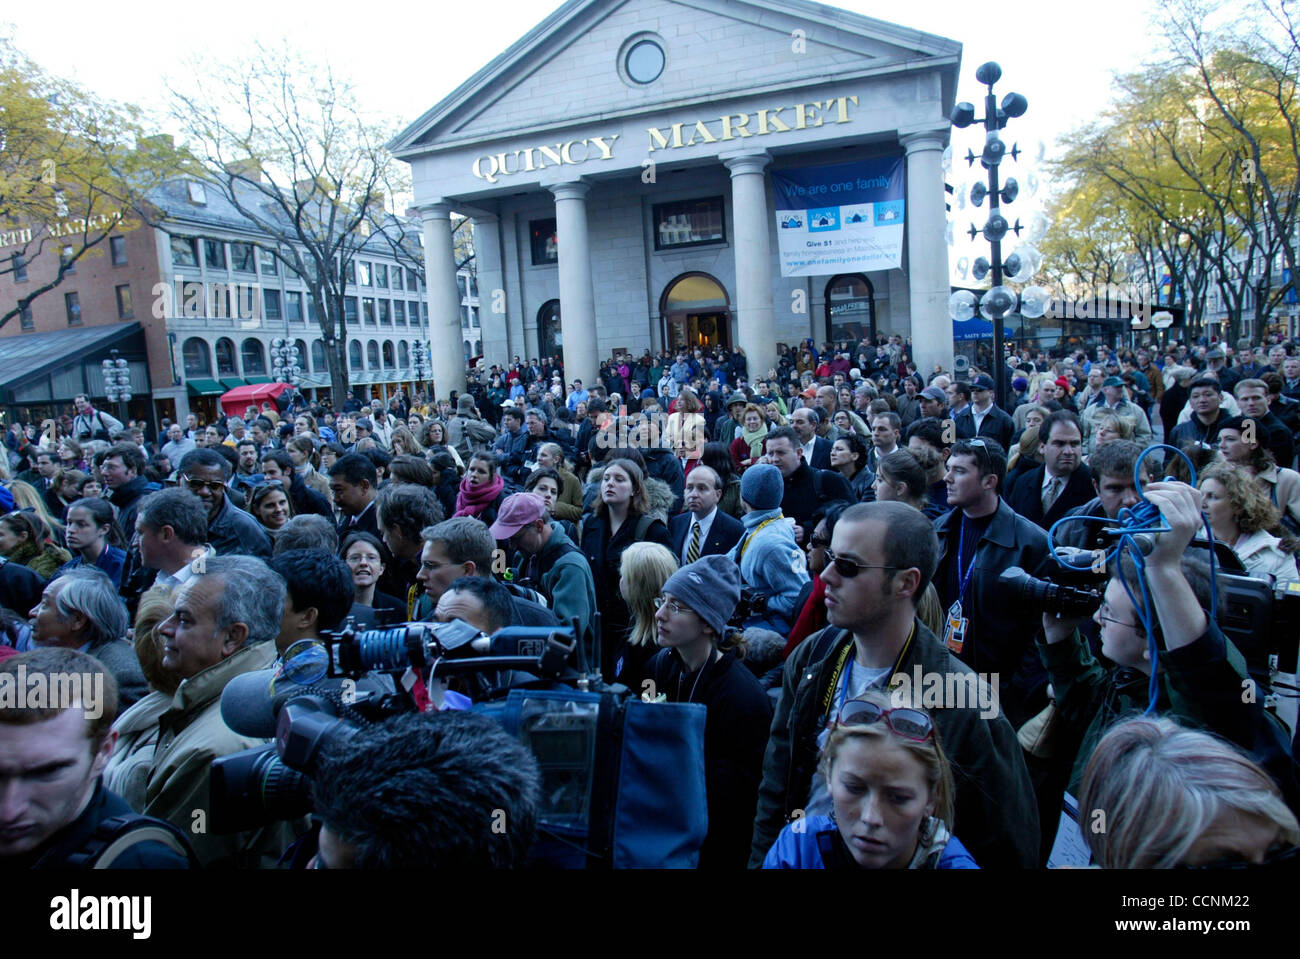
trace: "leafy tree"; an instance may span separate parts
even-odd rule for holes
[[[14,289],[19,294],[14,301],[0,303],[0,328],[57,286],[84,256],[102,255],[101,245],[110,237],[134,228],[140,223],[133,213],[149,190],[165,178],[185,168],[185,159],[162,138],[148,138],[138,110],[101,101],[69,82],[45,72],[6,40],[0,37],[0,251],[0,277],[13,277],[44,256],[59,256],[59,268]]]

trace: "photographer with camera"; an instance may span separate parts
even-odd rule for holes
[[[1101,653],[1117,665],[1109,670],[1098,663],[1077,630],[1078,622],[1044,612],[1038,650],[1053,687],[1056,716],[1054,752],[1072,765],[1066,789],[1077,797],[1084,769],[1101,736],[1118,716],[1147,709],[1151,673],[1157,672],[1156,712],[1214,732],[1238,745],[1269,771],[1294,809],[1300,796],[1295,767],[1283,728],[1248,691],[1253,688],[1243,658],[1208,614],[1212,586],[1207,562],[1186,550],[1201,525],[1202,494],[1184,483],[1162,482],[1147,485],[1142,493],[1159,511],[1169,530],[1158,534],[1141,574],[1126,550],[1110,566],[1110,578],[1101,604],[1093,618],[1101,628]],[[1148,616],[1160,654],[1153,664],[1142,613]],[[1140,610],[1128,594],[1141,598],[1145,578],[1153,609]]]

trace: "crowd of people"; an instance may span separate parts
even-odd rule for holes
[[[919,372],[902,336],[872,342],[778,345],[776,367],[756,371],[741,351],[707,348],[609,357],[594,383],[566,379],[559,357],[473,369],[465,393],[310,403],[295,394],[207,422],[122,423],[80,395],[72,413],[40,424],[11,423],[0,463],[0,682],[72,672],[97,679],[97,711],[0,704],[0,781],[18,781],[0,795],[0,862],[32,867],[66,865],[104,825],[130,813],[176,836],[138,842],[119,866],[260,868],[305,858],[324,868],[525,864],[545,796],[533,755],[492,721],[462,707],[492,695],[486,681],[457,681],[444,701],[416,668],[382,678],[412,714],[364,729],[323,756],[315,773],[315,817],[220,833],[190,828],[209,793],[212,761],[267,741],[229,728],[220,708],[223,690],[248,673],[280,677],[295,650],[343,627],[461,620],[488,636],[509,625],[572,629],[589,676],[649,701],[703,704],[707,833],[697,857],[701,868],[1039,868],[1050,860],[1063,802],[1107,811],[1114,828],[1085,834],[1094,863],[1108,868],[1272,862],[1300,845],[1300,795],[1292,734],[1260,700],[1243,701],[1244,660],[1212,616],[1215,579],[1206,573],[1209,538],[1280,595],[1299,582],[1300,348],[1286,341],[1042,352],[1008,353],[1006,404],[998,405],[993,369]],[[1098,550],[1107,526],[1145,498],[1165,524],[1141,564],[1113,562],[1095,616],[1071,619],[1005,598],[998,579],[1011,568],[1050,577],[1053,545]],[[921,676],[971,691],[961,702],[922,695]],[[1195,486],[1180,456],[1147,453],[1162,440],[1195,463]],[[491,818],[505,809],[513,827],[494,831]]]

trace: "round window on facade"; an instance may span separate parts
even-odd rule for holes
[[[643,39],[633,44],[626,54],[624,64],[628,77],[637,83],[644,84],[652,83],[662,74],[666,61],[665,55],[661,46],[653,40]]]

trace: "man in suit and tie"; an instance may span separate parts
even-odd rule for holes
[[[811,408],[801,408],[793,411],[790,417],[790,424],[797,434],[804,460],[813,469],[827,470],[832,468],[830,462],[830,453],[833,441],[816,435],[819,421],[816,411]]]
[[[348,535],[357,532],[366,532],[380,538],[375,501],[378,490],[378,475],[373,461],[361,454],[351,453],[339,458],[329,470],[329,481],[334,503],[343,516],[338,529],[340,543]]]
[[[717,508],[723,492],[723,485],[717,473],[709,466],[697,465],[686,478],[684,500],[687,511],[670,519],[669,526],[675,555],[683,565],[693,562],[702,556],[727,553],[739,541],[744,529],[740,522]]]
[[[1091,500],[1094,495],[1092,476],[1088,468],[1082,461],[1082,432],[1077,415],[1070,410],[1058,410],[1048,416],[1040,428],[1040,453],[1044,461],[1042,466],[1022,475],[1006,494],[1006,502],[1018,514],[1046,529],[1071,510]]]

